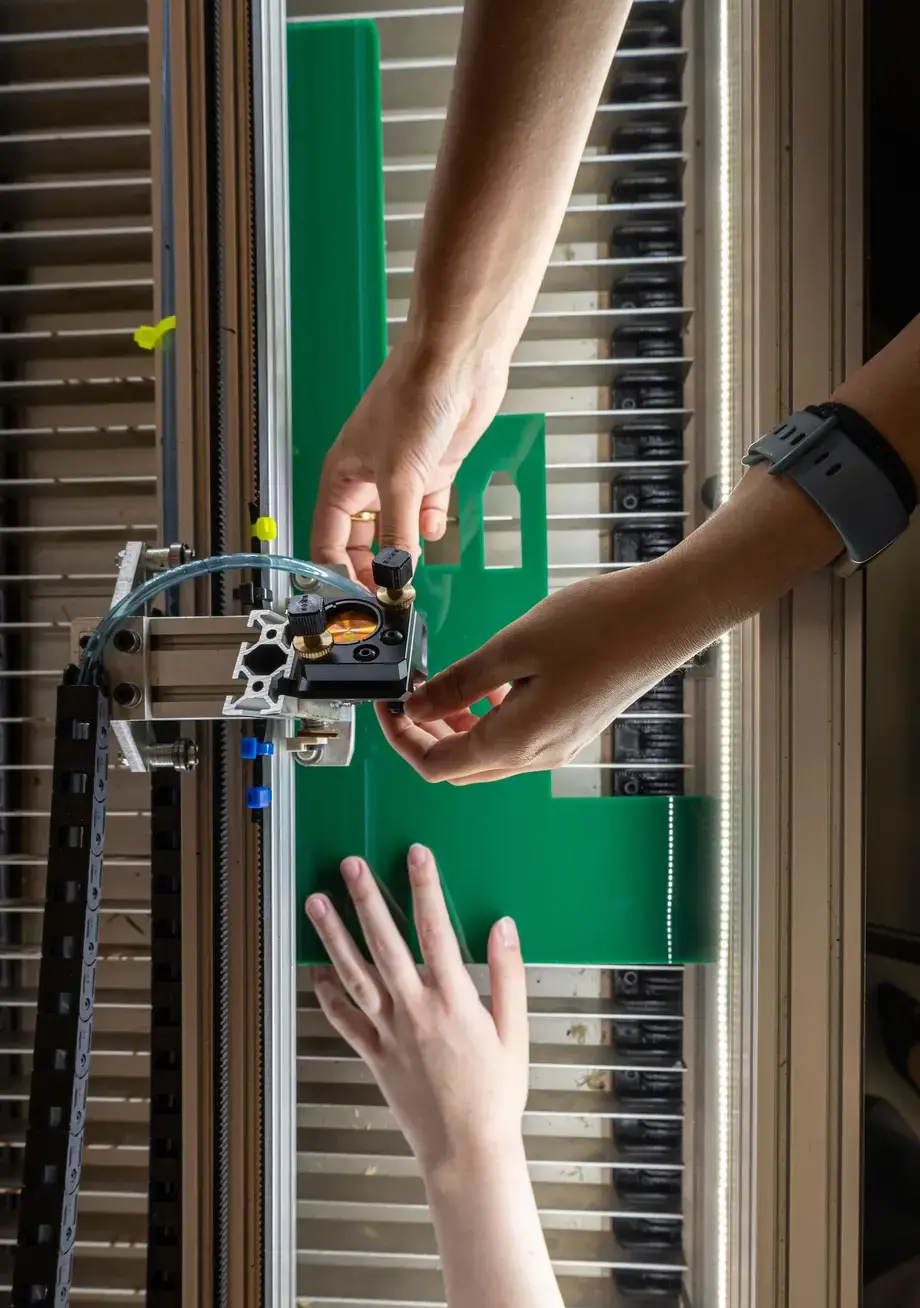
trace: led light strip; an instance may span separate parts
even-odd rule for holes
[[[674,960],[673,947],[673,926],[674,862],[675,836],[674,828],[675,820],[675,799],[671,795],[668,800],[668,864],[667,887],[667,945],[668,963],[672,965]]]
[[[717,979],[717,1028],[718,1161],[716,1205],[717,1239],[717,1308],[728,1308],[731,1227],[730,1198],[732,1067],[731,991],[732,916],[734,847],[734,748],[735,685],[738,637],[731,631],[721,640],[721,675],[719,679],[720,808],[719,827],[719,903]],[[734,164],[732,134],[732,83],[730,63],[730,29],[732,0],[720,0],[718,42],[718,177],[719,372],[718,409],[720,448],[720,500],[726,500],[732,490],[737,473],[734,412],[735,346],[734,337],[734,242],[731,187]]]

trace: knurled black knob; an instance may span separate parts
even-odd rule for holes
[[[297,636],[321,636],[326,630],[327,625],[325,600],[315,593],[291,598],[287,610],[287,634],[290,640]]]
[[[373,561],[372,570],[374,580],[379,587],[393,591],[402,590],[411,581],[413,573],[412,555],[407,551],[398,547],[387,547],[377,553]]]

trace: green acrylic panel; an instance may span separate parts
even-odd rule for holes
[[[308,557],[311,513],[324,454],[379,367],[386,352],[386,328],[382,156],[378,36],[372,21],[288,24],[289,173],[292,364],[294,548],[299,557]]]
[[[423,841],[436,852],[454,919],[474,960],[484,961],[488,930],[495,919],[510,913],[519,924],[526,961],[540,964],[601,965],[703,961],[713,956],[714,806],[709,798],[553,798],[547,772],[472,787],[431,786],[389,750],[369,706],[359,708],[355,757],[350,769],[296,770],[297,876],[299,902],[317,888],[327,891],[351,921],[336,868],[345,853],[365,856],[405,916],[410,917],[405,855],[410,842]],[[378,53],[373,25],[359,22],[289,28],[292,306],[295,550],[305,551],[322,457],[385,355],[385,297]],[[430,665],[437,670],[476,647],[547,595],[547,568],[544,418],[504,417],[497,420],[464,465],[457,480],[461,554],[458,566],[421,566],[418,575],[419,604],[428,617]],[[482,495],[496,471],[509,473],[521,497],[522,567],[490,570],[485,565]],[[300,963],[323,962],[323,952],[308,922],[302,917],[297,938]]]

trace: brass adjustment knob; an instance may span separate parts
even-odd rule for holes
[[[416,597],[415,588],[410,584],[413,573],[412,555],[407,551],[398,547],[388,547],[377,553],[372,565],[373,578],[377,585],[377,599],[383,606],[396,610],[402,610],[411,606]]]
[[[309,661],[317,661],[326,657],[332,648],[333,640],[327,629],[326,603],[320,595],[307,594],[294,597],[288,603],[286,633],[294,649],[300,656]]]

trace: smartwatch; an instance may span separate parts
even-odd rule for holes
[[[844,542],[844,552],[837,561],[837,570],[845,575],[866,565],[905,532],[918,497],[912,476],[900,456],[864,417],[844,404],[831,402],[796,412],[751,444],[742,461],[747,465],[768,464],[770,475],[785,475],[795,482],[831,522]]]

